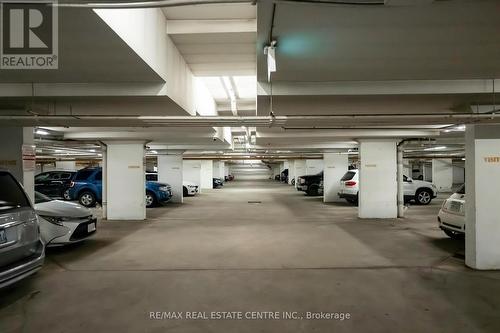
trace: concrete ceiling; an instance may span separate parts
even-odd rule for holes
[[[277,1],[272,35],[278,42],[276,53],[278,71],[273,76],[273,81],[415,80],[428,79],[453,79],[491,78],[500,76],[500,43],[498,43],[500,2],[493,0],[470,1],[466,0],[436,1],[429,4],[416,6],[360,6],[305,4]],[[264,45],[269,42],[272,18],[272,2],[260,1],[258,8],[258,50],[263,50]],[[266,61],[263,52],[258,51],[258,81],[265,81],[267,77]]]
[[[174,7],[163,8],[167,23],[169,35],[181,53],[195,76],[243,75],[255,75],[256,69],[256,5],[241,4],[222,4]]]
[[[90,8],[59,8],[59,70],[0,70],[0,83],[39,82],[54,83],[135,82],[163,82],[160,76],[149,66],[104,22]]]

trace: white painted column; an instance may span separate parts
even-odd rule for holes
[[[183,203],[183,165],[182,152],[158,152],[157,159],[158,181],[169,184],[172,190],[172,196],[171,201],[177,203]]]
[[[412,166],[411,162],[407,159],[403,159],[403,175],[407,176],[408,177],[412,178]]]
[[[294,170],[295,176],[295,187],[297,187],[297,178],[301,176],[306,175],[306,160],[295,160],[294,166],[295,172]]]
[[[213,187],[213,161],[211,160],[201,160],[201,179],[200,188],[203,189],[212,189]]]
[[[10,171],[13,175],[23,186],[28,195],[34,203],[34,177],[36,169],[35,150],[33,130],[33,127],[2,127],[0,130],[0,142],[2,142],[2,147],[0,150],[0,168]]]
[[[500,209],[498,188],[500,188],[500,125],[467,125],[466,134],[466,162],[465,166],[466,174],[466,200],[465,209],[466,231],[466,265],[475,269],[500,269],[500,225],[499,221]]]
[[[397,218],[397,174],[396,151],[396,141],[382,141],[360,140],[360,145],[359,149],[360,157],[359,186],[359,201],[358,216],[361,218]]]
[[[183,160],[183,179],[190,182],[197,184],[199,187],[199,191],[201,194],[201,160]]]
[[[338,193],[340,190],[340,180],[348,170],[348,155],[339,153],[324,153],[324,176],[323,180],[324,192],[324,202],[336,202],[344,200],[339,198]]]
[[[230,174],[230,170],[229,165],[227,165],[224,161],[224,176],[229,176]]]
[[[103,219],[107,219],[107,213],[108,209],[107,202],[107,188],[108,180],[107,173],[108,175],[107,168],[107,146],[104,144],[101,145],[102,151],[102,159],[101,163],[102,171],[102,203],[101,201],[102,209],[102,217]]]
[[[213,161],[213,177],[216,178],[220,178],[223,182],[224,180],[224,176],[225,170],[224,165],[224,161]]]
[[[433,184],[437,187],[438,192],[451,192],[453,181],[453,170],[452,159],[432,159],[432,180]]]
[[[307,159],[306,162],[306,171],[305,169],[306,175],[313,175],[323,171],[324,165],[324,163],[322,159]]]
[[[292,185],[292,179],[296,178],[295,177],[295,160],[290,160],[288,161],[289,167],[288,184]]]
[[[108,220],[144,220],[146,217],[145,194],[145,161],[144,142],[138,142],[124,141],[122,142],[106,142],[107,148],[107,209]]]
[[[55,163],[56,167],[56,170],[72,171],[76,171],[77,170],[76,165],[76,161],[64,160],[66,161],[56,161]]]

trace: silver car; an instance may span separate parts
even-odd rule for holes
[[[8,171],[0,171],[0,288],[7,286],[20,280],[36,272],[42,267],[45,255],[44,250],[44,245],[41,241],[37,216],[28,197],[22,187],[14,177]]]
[[[97,225],[97,220],[89,209],[76,203],[52,199],[41,193],[35,191],[35,210],[39,217],[41,234],[44,242],[47,246],[58,246],[82,241],[95,234]]]

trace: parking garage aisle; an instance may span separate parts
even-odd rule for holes
[[[240,332],[301,330],[380,331],[389,332],[439,330],[475,332],[484,327],[500,327],[496,309],[500,303],[496,296],[500,291],[499,274],[472,272],[465,269],[462,262],[452,256],[464,245],[444,236],[437,228],[435,218],[439,205],[438,201],[427,207],[412,207],[406,220],[358,220],[356,207],[341,203],[324,204],[321,197],[307,197],[289,186],[270,181],[234,181],[217,190],[209,190],[196,197],[186,198],[184,204],[172,204],[148,210],[148,221],[101,222],[97,236],[81,245],[48,251],[47,264],[39,274],[0,293],[0,332],[15,332],[24,327],[26,332],[62,331],[81,332],[96,331],[163,332],[169,329],[175,332],[236,331]],[[240,322],[236,320],[153,320],[148,317],[151,311],[305,311],[350,312],[352,319],[345,321],[317,320],[277,320]]]

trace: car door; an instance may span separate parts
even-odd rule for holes
[[[415,194],[415,185],[411,179],[404,175],[403,176],[403,191],[405,196],[414,196]]]
[[[61,179],[61,173],[57,172],[53,172],[49,178],[48,187],[48,193],[47,195],[51,197],[56,197],[60,196],[62,192],[63,182]]]
[[[41,193],[48,195],[49,192],[50,174],[49,172],[45,172],[39,174],[35,176],[35,190]]]
[[[97,193],[97,200],[99,200],[100,201],[102,197],[102,170],[98,170],[94,175],[93,183],[96,189]]]

